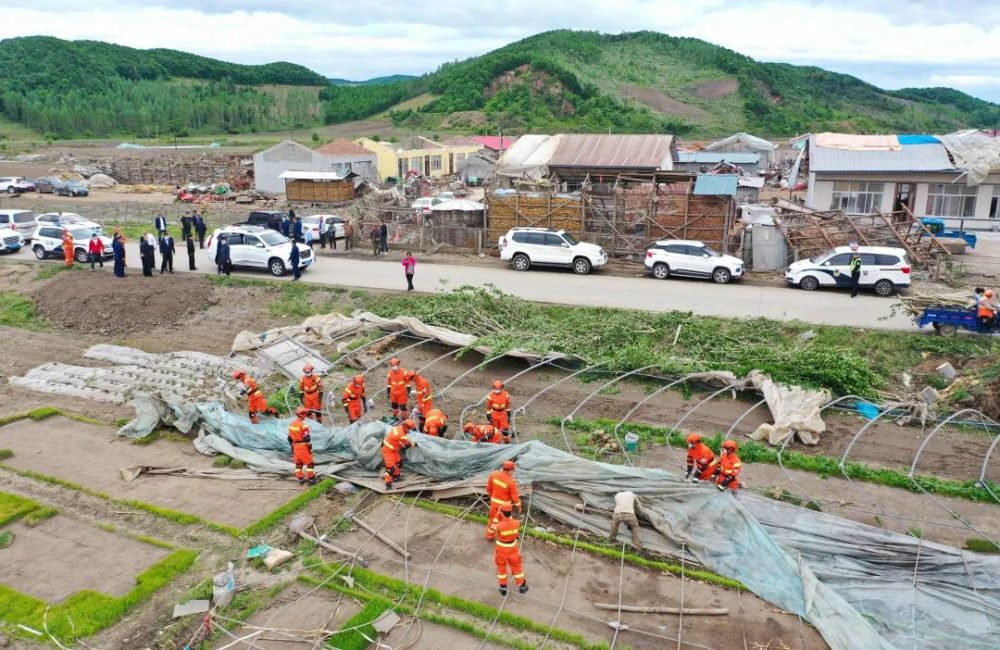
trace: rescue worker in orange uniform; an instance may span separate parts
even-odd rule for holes
[[[302,393],[302,406],[307,409],[310,417],[314,418],[318,422],[322,422],[322,409],[323,387],[322,379],[317,375],[315,375],[313,366],[306,364],[303,369],[304,376],[300,378],[300,382],[299,386]]]
[[[714,461],[715,457],[710,448],[703,443],[700,434],[693,433],[687,437],[688,452],[687,453],[687,470],[685,478],[690,480],[695,483],[701,480],[707,480],[711,477],[714,467]]]
[[[248,410],[250,421],[255,424],[259,422],[258,414],[263,413],[273,416],[278,416],[276,409],[268,406],[266,398],[263,392],[259,387],[256,381],[242,370],[233,371],[232,377],[242,382],[244,386],[240,393],[248,396]]]
[[[487,481],[486,490],[490,498],[490,507],[485,535],[488,540],[494,539],[498,514],[503,508],[509,510],[515,506],[520,513],[522,509],[517,483],[513,476],[516,465],[512,460],[505,460],[500,469],[490,474]]]
[[[428,435],[442,437],[447,431],[447,427],[448,417],[439,409],[431,409],[426,415],[423,424],[423,432]]]
[[[390,369],[387,378],[387,382],[386,395],[391,407],[393,415],[397,420],[408,417],[408,395],[406,375],[406,371],[402,369],[400,360],[394,357],[390,361]]]
[[[425,431],[425,421],[429,413],[433,408],[432,390],[429,381],[416,371],[407,371],[405,376],[407,382],[411,382],[414,388],[416,403],[416,410],[418,414],[418,423],[420,431]]]
[[[304,420],[309,414],[309,409],[301,405],[296,411],[296,417],[289,426],[287,439],[290,445],[292,453],[292,459],[295,466],[295,475],[301,486],[307,482],[311,485],[315,485],[316,481],[310,431]]]
[[[365,390],[365,381],[364,376],[359,374],[354,377],[344,390],[342,402],[346,413],[350,424],[361,418],[362,414],[368,412],[368,405]]]
[[[495,560],[500,591],[501,595],[506,596],[508,592],[508,567],[521,594],[527,593],[528,587],[524,575],[522,558],[518,547],[520,522],[511,516],[511,511],[509,507],[498,512],[497,529],[497,535],[495,545]]]
[[[384,481],[387,490],[391,490],[394,479],[399,479],[404,458],[403,451],[408,448],[417,446],[416,442],[411,442],[408,437],[409,433],[417,428],[413,419],[406,419],[400,424],[392,428],[383,440],[381,451],[385,467]]]
[[[64,229],[62,235],[62,246],[64,254],[65,264],[68,267],[72,267],[74,263],[74,240],[72,235],[68,229]]]
[[[504,445],[510,442],[510,438],[509,425],[511,404],[509,395],[504,388],[504,383],[497,379],[493,384],[493,390],[486,396],[487,417],[490,423],[494,427],[501,433]]]
[[[466,422],[462,430],[472,438],[473,442],[478,443],[482,442],[496,444],[501,444],[503,440],[499,432],[491,424],[485,424],[479,425],[472,422]]]
[[[736,442],[732,440],[727,440],[722,443],[722,451],[720,456],[715,465],[715,469],[711,478],[716,484],[719,490],[721,491],[728,487],[733,490],[737,490],[740,486],[738,477],[742,468],[742,464],[736,453],[738,447]]]

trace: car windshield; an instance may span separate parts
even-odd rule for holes
[[[259,238],[268,246],[273,246],[288,242],[289,240],[281,234],[274,231],[269,230],[261,233],[256,233]]]
[[[76,215],[62,214],[64,215],[57,216],[55,220],[60,223],[79,223],[84,220],[82,218]]]
[[[825,252],[815,256],[809,258],[809,262],[814,263],[814,264],[819,263],[823,260],[832,255],[837,251],[832,249]]]
[[[86,227],[80,228],[71,229],[70,232],[74,240],[83,239],[88,239],[96,232],[99,236],[103,236],[103,232],[101,227],[92,228],[90,227]]]
[[[563,231],[562,236],[565,240],[567,242],[571,245],[576,245],[580,242],[571,235]]]

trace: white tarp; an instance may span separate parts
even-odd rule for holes
[[[821,415],[821,409],[830,399],[830,393],[825,390],[813,390],[792,386],[783,386],[776,383],[766,375],[753,370],[750,375],[751,384],[761,392],[774,419],[774,424],[762,424],[748,436],[756,440],[765,440],[772,445],[781,445],[789,436],[796,435],[804,444],[815,445],[819,443],[820,435],[827,429]]]
[[[496,175],[534,180],[540,180],[548,176],[548,164],[555,152],[561,140],[561,135],[532,135],[528,134],[520,137],[500,158],[497,163]]]
[[[994,169],[1000,169],[1000,139],[991,137],[977,130],[968,130],[937,137],[951,155],[957,167],[965,172],[965,181],[968,186],[980,185]]]

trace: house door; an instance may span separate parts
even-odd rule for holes
[[[897,183],[896,188],[896,195],[893,207],[893,212],[903,212],[904,208],[913,214],[913,203],[914,197],[913,184],[907,183]]]
[[[424,176],[429,178],[430,174],[430,156],[424,156]]]
[[[448,157],[448,175],[451,175],[455,173],[454,166],[454,154],[449,152]]]

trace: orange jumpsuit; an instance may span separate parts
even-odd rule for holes
[[[716,484],[735,490],[740,487],[738,476],[742,468],[742,463],[738,456],[734,453],[721,453],[716,465]]]
[[[447,429],[447,424],[448,418],[440,409],[432,409],[426,414],[426,418],[424,422],[424,433],[428,435],[443,437]]]
[[[516,507],[520,510],[521,506],[517,483],[511,474],[505,470],[501,469],[494,472],[489,475],[486,487],[487,493],[490,497],[490,507],[485,535],[487,539],[494,539],[496,527],[496,523],[500,510]]]
[[[62,245],[64,254],[65,264],[67,266],[73,266],[74,262],[74,239],[68,230],[63,232],[62,237]]]
[[[475,425],[472,432],[472,440],[477,443],[482,442],[496,444],[502,443],[502,438],[499,432],[491,424],[485,424],[481,425]]]
[[[301,418],[296,418],[289,426],[287,438],[292,450],[292,457],[295,468],[295,476],[301,482],[314,479],[315,475],[310,432],[309,428]],[[302,473],[305,466],[305,475]]]
[[[426,418],[433,407],[432,391],[428,380],[419,374],[415,374],[412,380],[416,398],[416,408],[422,418]]]
[[[391,489],[393,480],[401,477],[401,467],[403,460],[402,452],[411,446],[407,431],[401,424],[392,428],[384,439],[381,450],[385,467],[384,480],[387,488]]]
[[[518,540],[520,521],[511,517],[506,517],[497,523],[497,537],[495,545],[495,563],[497,567],[498,582],[500,587],[507,587],[508,567],[513,574],[514,580],[519,587],[525,583],[522,558],[518,548]]]
[[[248,400],[248,410],[250,419],[252,423],[259,423],[258,413],[266,413],[270,415],[278,415],[275,409],[268,406],[266,397],[253,378],[248,375],[242,379],[245,388]]]
[[[701,480],[708,480],[711,476],[715,465],[713,452],[703,443],[698,442],[695,446],[688,449],[687,456],[687,461],[688,475],[693,475]]]
[[[355,384],[352,380],[344,390],[342,402],[348,415],[349,422],[352,423],[361,418],[364,410],[366,397],[364,384],[359,385]]]
[[[397,369],[389,371],[387,379],[387,396],[394,416],[398,418],[407,416],[407,405],[408,397],[407,382],[405,378],[405,372],[401,367]]]
[[[509,394],[506,390],[501,389],[499,392],[495,391],[490,391],[486,398],[487,416],[491,424],[501,432],[505,443],[509,441],[509,413],[511,406]]]
[[[318,422],[322,422],[322,404],[323,386],[321,377],[314,375],[305,375],[300,378],[300,389],[303,395],[302,401],[302,405],[310,411],[310,416],[315,418]]]

